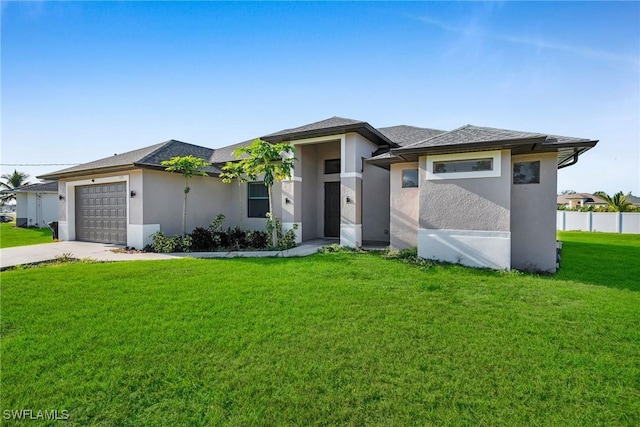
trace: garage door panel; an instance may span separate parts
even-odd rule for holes
[[[83,186],[76,187],[76,236],[81,240],[107,243],[126,244],[126,227],[127,205],[126,182]]]

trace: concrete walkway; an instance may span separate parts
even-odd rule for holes
[[[260,251],[204,252],[179,253],[165,254],[134,252],[136,253],[114,252],[114,250],[123,249],[123,246],[108,244],[73,241],[56,242],[43,244],[0,249],[0,270],[19,265],[37,263],[52,260],[59,257],[67,256],[78,259],[90,259],[98,261],[124,261],[176,259],[188,257],[193,258],[224,258],[247,257],[284,257],[307,256],[315,253],[323,246],[332,242],[325,240],[320,239],[306,242],[292,249],[283,251]]]

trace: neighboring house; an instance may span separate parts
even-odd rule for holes
[[[336,238],[344,246],[361,246],[365,241],[388,242],[394,250],[417,246],[420,256],[476,266],[504,269],[522,268],[553,272],[556,267],[555,212],[557,169],[575,164],[579,155],[596,145],[598,141],[467,125],[451,132],[403,125],[377,129],[363,121],[333,117],[326,120],[260,137],[272,143],[289,142],[295,146],[297,162],[291,179],[274,185],[274,214],[282,220],[284,230],[297,226],[298,242],[320,238]],[[42,178],[58,180],[60,200],[60,238],[119,243],[139,248],[150,241],[149,235],[158,230],[171,234],[180,233],[183,179],[180,175],[165,172],[159,162],[177,155],[190,154],[210,160],[209,176],[192,178],[187,227],[205,226],[219,213],[225,214],[228,226],[238,224],[241,215],[246,228],[262,228],[268,203],[266,188],[260,183],[242,184],[243,212],[239,211],[238,186],[224,184],[216,177],[225,162],[234,160],[233,149],[250,141],[218,149],[210,149],[172,140],[164,143],[48,174]]]
[[[630,203],[637,207],[640,206],[640,197],[635,196],[630,193],[629,192],[626,196],[626,200]]]
[[[564,208],[572,209],[592,206],[595,207],[607,207],[608,205],[607,201],[596,195],[588,193],[574,193],[570,194],[557,195],[557,205],[566,207]]]
[[[43,228],[47,227],[49,222],[58,220],[58,184],[54,181],[27,185],[15,188],[10,192],[15,193],[16,199],[16,227],[34,227]]]

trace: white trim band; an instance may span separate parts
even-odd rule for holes
[[[476,267],[510,270],[511,266],[511,233],[506,231],[447,230],[435,229],[420,229],[418,231],[418,256],[427,259],[433,259]]]

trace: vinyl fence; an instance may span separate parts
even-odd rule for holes
[[[566,231],[578,230],[583,231],[590,231],[631,234],[640,234],[640,213],[636,212],[631,213],[627,212],[623,213],[617,212],[587,212],[565,211],[557,211],[557,230]]]

